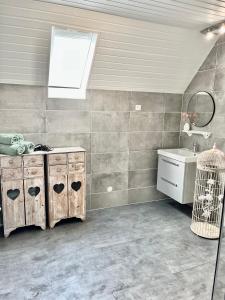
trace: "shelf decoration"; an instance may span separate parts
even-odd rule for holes
[[[205,151],[198,155],[197,162],[197,168],[195,184],[194,201],[193,205],[192,218],[191,230],[197,235],[206,238],[211,239],[215,239],[219,238],[220,227],[222,211],[224,193],[225,181],[225,154],[221,151],[216,148],[215,144],[211,150]]]
[[[201,135],[206,139],[208,139],[211,135],[211,133],[209,132],[194,130],[193,130],[189,129],[191,130],[183,130],[181,131],[185,133],[189,136],[196,135]]]

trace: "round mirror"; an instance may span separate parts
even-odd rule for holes
[[[203,127],[209,124],[211,121],[214,115],[215,111],[215,103],[213,97],[210,93],[204,91],[200,91],[193,95],[189,101],[187,109],[187,114],[191,124],[197,127]]]

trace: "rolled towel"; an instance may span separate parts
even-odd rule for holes
[[[22,134],[18,134],[14,133],[15,134],[7,133],[0,133],[0,144],[11,145],[18,143],[24,140],[24,138]]]
[[[35,146],[32,142],[26,141],[21,141],[20,144],[25,146],[25,153],[28,154],[33,152],[35,147]]]
[[[11,155],[11,156],[22,155],[25,151],[25,145],[20,144],[18,143],[19,144],[8,145],[0,144],[0,154]]]

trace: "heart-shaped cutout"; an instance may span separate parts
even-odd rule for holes
[[[78,191],[81,187],[82,183],[81,185],[81,181],[76,181],[78,182],[72,182],[71,186],[73,190]]]
[[[7,196],[12,200],[14,200],[19,196],[20,192],[20,190],[18,189],[9,189],[7,192]]]
[[[58,184],[56,184],[53,186],[53,190],[57,193],[60,194],[62,192],[64,188],[64,184],[62,183]]]
[[[37,187],[31,187],[28,189],[28,193],[33,197],[35,197],[39,194],[40,190],[40,187],[36,186]]]

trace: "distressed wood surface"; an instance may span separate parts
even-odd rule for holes
[[[39,226],[44,230],[46,227],[46,223],[45,202],[45,195],[44,178],[42,177],[33,178],[25,179],[24,182],[24,189],[25,203],[26,225],[34,225]]]
[[[85,202],[85,190],[86,184],[85,175],[82,171],[82,173],[77,172],[68,175],[68,193],[69,213],[69,217],[75,217],[83,219],[85,219],[85,209],[86,211]],[[79,190],[74,190],[73,185],[74,183],[77,184],[77,188],[75,184],[75,187]],[[80,182],[80,188],[78,189],[79,185]]]
[[[25,226],[25,221],[24,202],[23,181],[24,180],[14,180],[10,181],[2,182],[1,193],[2,191],[2,200],[3,216],[4,232],[4,236],[7,237],[10,233],[10,232],[19,227],[21,227]],[[13,191],[19,190],[19,194],[15,199],[11,199],[8,194],[10,190]]]
[[[50,228],[53,228],[57,222],[68,217],[68,210],[67,189],[67,176],[68,175],[63,172],[60,174],[55,175],[57,176],[49,176],[48,192],[49,216],[49,224]],[[59,187],[58,193],[55,189],[53,188]],[[62,184],[63,188],[60,192],[61,186]]]

